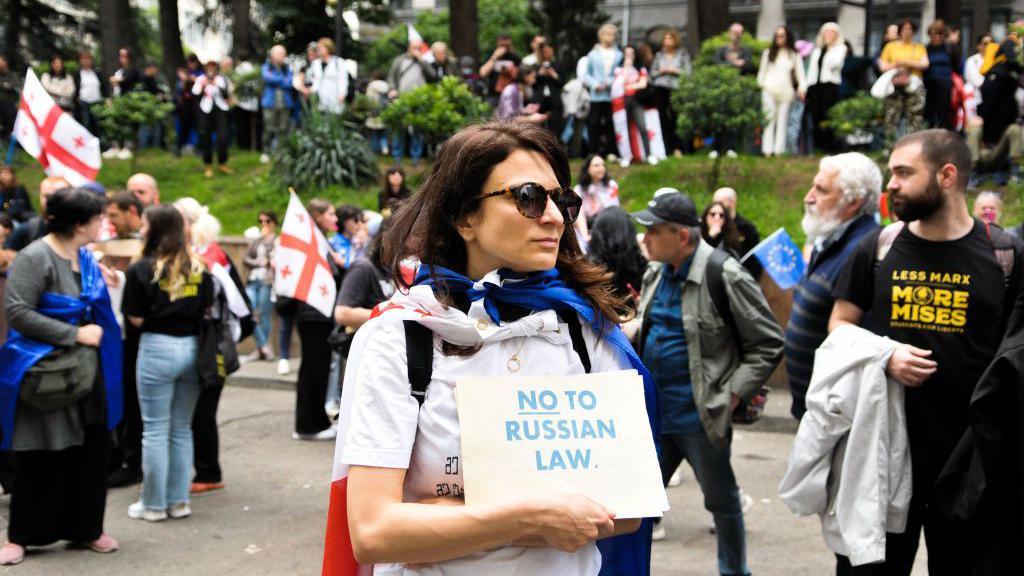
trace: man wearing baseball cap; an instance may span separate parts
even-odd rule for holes
[[[749,402],[780,361],[784,338],[755,279],[734,259],[716,250],[701,239],[697,208],[691,198],[670,187],[657,190],[646,208],[631,216],[647,229],[643,242],[651,260],[643,280],[638,318],[642,320],[637,343],[645,365],[649,368],[661,393],[662,452],[659,459],[665,484],[683,459],[689,462],[704,494],[706,507],[713,515],[717,534],[719,572],[724,575],[749,575],[745,552],[745,533],[740,495],[730,461],[731,411],[741,401]],[[664,526],[655,529],[655,539],[665,538]],[[716,303],[728,309],[720,311]]]

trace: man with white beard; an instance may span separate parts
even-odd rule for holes
[[[800,420],[805,411],[805,396],[811,378],[815,351],[828,335],[828,323],[834,302],[832,294],[833,286],[852,250],[864,236],[877,228],[876,217],[883,178],[876,164],[861,153],[846,153],[822,158],[812,185],[804,199],[805,211],[802,226],[813,248],[805,274],[794,292],[792,312],[785,334],[785,358],[792,399],[791,415]]]

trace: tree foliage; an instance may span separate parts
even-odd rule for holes
[[[431,143],[439,143],[465,126],[485,119],[490,116],[490,106],[472,94],[467,85],[455,77],[445,77],[440,83],[428,84],[404,94],[392,102],[381,114],[382,122],[392,130],[402,130],[410,126]]]
[[[156,96],[144,91],[133,91],[125,95],[117,98],[111,98],[94,106],[94,113],[99,117],[104,133],[104,138],[115,140],[134,140],[141,126],[154,124],[162,121],[174,110],[174,104],[158,100]]]
[[[862,92],[853,97],[840,101],[829,110],[827,116],[827,126],[840,136],[847,136],[856,134],[871,133],[877,126],[881,125],[884,111],[884,101],[875,98],[868,94]]]
[[[715,53],[721,48],[729,44],[729,38],[728,31],[708,39],[702,43],[695,62],[695,66],[704,66],[713,65]],[[741,45],[750,48],[752,56],[751,61],[755,70],[759,66],[760,58],[764,50],[769,47],[769,42],[756,39],[748,33],[744,33],[741,40]]]
[[[378,176],[375,156],[367,141],[359,132],[357,127],[339,115],[319,111],[315,106],[310,106],[304,110],[301,129],[293,131],[282,143],[273,171],[274,177],[282,186],[289,186],[301,191],[314,191],[338,184],[357,186],[375,181]]]

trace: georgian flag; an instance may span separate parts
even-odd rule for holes
[[[19,109],[14,127],[14,134],[18,144],[33,157],[39,161],[47,175],[62,177],[74,186],[81,186],[95,180],[101,166],[100,145],[99,140],[58,106],[41,85],[33,70],[28,68],[24,82]]]
[[[328,243],[295,193],[292,191],[280,236],[280,244],[276,254],[275,283],[276,294],[304,302],[329,318],[333,317],[333,312],[336,296],[336,285],[327,259],[330,251]]]

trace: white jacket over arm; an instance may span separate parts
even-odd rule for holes
[[[904,532],[911,495],[911,465],[904,410],[904,390],[901,384],[886,377],[885,368],[897,343],[855,326],[843,326],[834,330],[816,352],[812,380],[806,397],[807,411],[800,424],[790,458],[787,472],[779,487],[781,497],[788,507],[798,515],[820,514],[826,545],[835,553],[848,556],[853,566],[884,561],[886,534]]]

